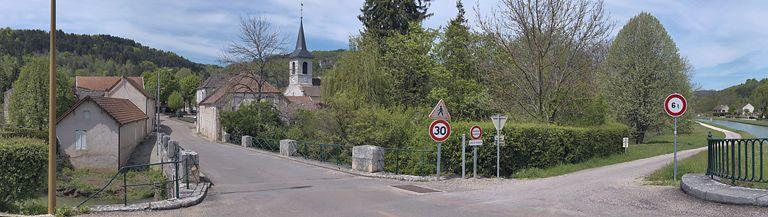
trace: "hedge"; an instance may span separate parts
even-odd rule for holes
[[[43,190],[46,173],[48,152],[44,140],[29,138],[2,138],[0,141],[0,184],[0,211],[7,210],[13,206],[15,202],[35,197],[39,195],[41,188]]]
[[[38,139],[47,140],[48,136],[48,132],[46,131],[42,131],[33,129],[23,128],[0,128],[0,138],[24,137],[29,138],[34,138]]]
[[[621,144],[622,138],[629,136],[629,130],[625,125],[613,124],[603,126],[586,128],[536,124],[516,124],[508,123],[504,129],[505,143],[500,147],[501,159],[501,175],[507,177],[519,170],[530,168],[546,168],[562,164],[577,163],[596,157],[603,157],[619,153],[623,151]],[[455,174],[461,174],[461,134],[468,133],[470,127],[477,123],[452,123],[453,129],[451,137],[443,145],[443,163],[444,172],[451,172]],[[495,176],[496,172],[496,149],[493,138],[495,130],[491,123],[483,123],[479,124],[484,130],[483,145],[478,148],[478,173],[486,177]],[[467,172],[471,173],[472,148],[468,146],[466,151],[467,167]]]

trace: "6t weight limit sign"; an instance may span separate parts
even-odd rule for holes
[[[430,136],[434,141],[438,142],[442,142],[446,140],[447,140],[450,135],[451,131],[451,127],[449,123],[443,119],[439,119],[434,121],[430,124],[429,130]]]

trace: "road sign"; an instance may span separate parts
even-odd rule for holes
[[[507,119],[507,117],[502,115],[495,115],[491,117],[491,118],[495,128],[496,128],[497,132],[500,132],[503,128]]]
[[[629,144],[629,138],[625,137],[622,139],[623,143],[622,147],[624,148],[628,148]]]
[[[470,138],[474,140],[479,140],[481,137],[483,133],[482,129],[480,126],[476,125],[470,128]]]
[[[474,140],[470,140],[468,144],[470,145],[468,146],[481,146],[483,142],[483,140],[477,139],[472,139]]]
[[[450,135],[451,131],[451,127],[450,125],[446,120],[442,119],[439,119],[434,121],[430,124],[429,131],[430,136],[434,141],[438,142],[442,142],[446,140],[447,140]]]
[[[439,119],[450,120],[451,118],[450,114],[447,109],[443,100],[441,99],[436,105],[433,109],[429,115],[430,120],[431,119]]]
[[[664,107],[666,112],[669,116],[676,117],[682,116],[686,111],[687,107],[687,102],[685,98],[681,95],[677,93],[673,93],[666,97],[664,104]]]

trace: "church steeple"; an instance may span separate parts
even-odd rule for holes
[[[288,56],[293,59],[300,58],[305,58],[309,59],[313,58],[313,57],[309,51],[307,50],[303,27],[303,2],[302,5],[302,14],[300,20],[300,25],[295,50]]]

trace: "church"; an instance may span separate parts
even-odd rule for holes
[[[261,100],[273,103],[280,112],[282,118],[289,121],[300,109],[313,110],[319,108],[321,97],[321,79],[313,77],[313,56],[307,49],[302,16],[300,22],[295,48],[288,56],[289,60],[286,71],[290,80],[284,90],[273,85],[268,82],[264,82]],[[244,78],[244,74],[233,74],[217,74],[207,78],[197,90],[196,97],[198,107],[197,112],[196,131],[207,139],[215,141],[226,140],[221,124],[220,117],[221,111],[235,111],[243,104],[259,99],[258,95],[251,90],[258,89],[257,82],[253,79]]]

